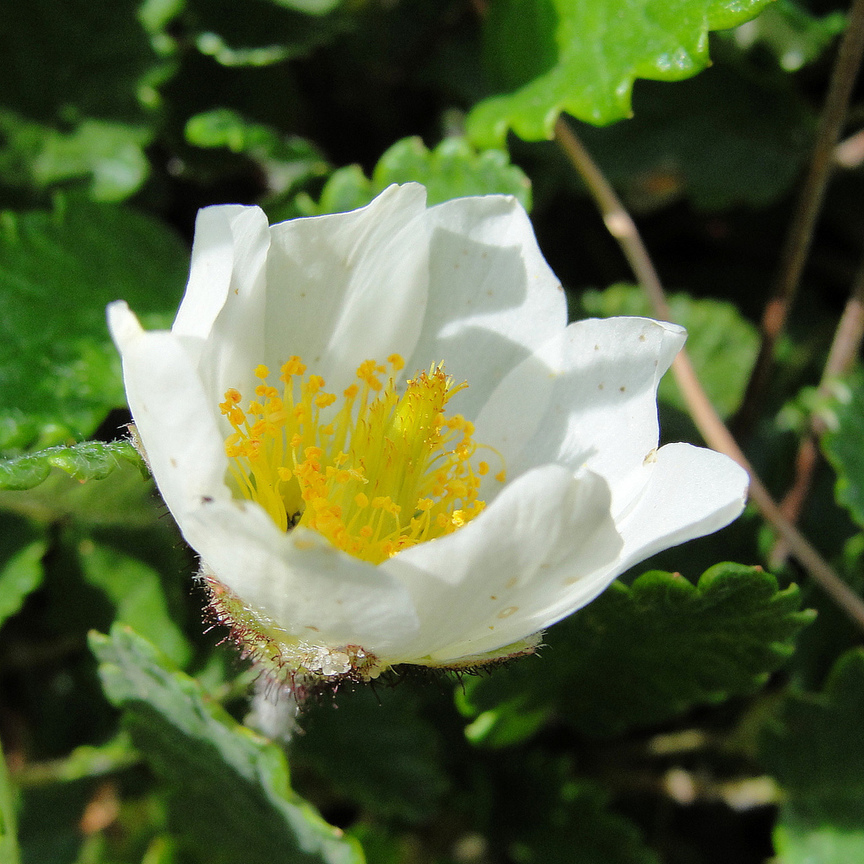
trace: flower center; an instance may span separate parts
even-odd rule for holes
[[[340,406],[336,395],[324,391],[325,382],[319,375],[308,374],[300,357],[293,356],[281,367],[282,392],[266,383],[270,370],[259,364],[254,373],[261,381],[245,412],[240,406],[242,395],[230,388],[219,408],[234,428],[225,445],[233,477],[245,497],[260,504],[283,531],[301,525],[320,532],[337,547],[363,560],[379,563],[403,549],[456,531],[482,511],[485,503],[477,497],[482,476],[491,470],[486,461],[471,462],[479,445],[472,440],[474,425],[460,415],[444,416],[448,400],[468,384],[454,384],[440,363],[408,380],[404,396],[397,395],[394,377],[405,365],[399,354],[387,358],[391,370],[386,383],[381,380],[388,368],[369,359],[357,368],[357,381],[343,392]],[[494,476],[501,482],[506,478],[503,470]]]

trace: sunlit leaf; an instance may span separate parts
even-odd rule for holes
[[[77,481],[103,480],[124,462],[144,470],[144,462],[129,441],[122,441],[107,443],[92,441],[66,447],[58,446],[21,456],[0,460],[0,489],[21,491],[33,488],[47,480],[53,468],[60,469]]]
[[[485,33],[487,66],[502,93],[477,104],[466,121],[469,139],[480,147],[502,146],[509,128],[521,137],[532,141],[551,138],[558,115],[564,110],[579,119],[599,125],[630,115],[632,86],[636,78],[675,81],[690,77],[709,65],[708,31],[735,26],[755,16],[771,0],[641,0],[623,5],[615,0],[585,0],[576,4],[567,0],[503,0],[490,4]]]
[[[434,150],[427,149],[420,138],[413,137],[400,140],[386,151],[377,164],[370,179],[366,178],[359,166],[353,165],[337,170],[327,181],[317,206],[310,201],[306,205],[306,214],[343,212],[363,206],[390,185],[395,183],[418,182],[427,186],[429,206],[458,197],[499,193],[513,195],[529,210],[531,205],[530,181],[520,168],[510,164],[506,152],[499,150],[476,151],[462,138],[455,137],[445,138]]]
[[[157,500],[152,483],[144,480],[140,458],[123,442],[107,445],[94,442],[77,445],[88,454],[82,461],[77,448],[53,448],[28,456],[18,457],[0,462],[0,476],[7,485],[0,489],[0,509],[19,514],[44,523],[73,519],[78,523],[94,527],[149,527],[158,517]],[[66,465],[52,467],[62,460]],[[89,456],[95,452],[97,457],[90,461]],[[107,453],[98,453],[104,447]]]

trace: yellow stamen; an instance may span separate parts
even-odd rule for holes
[[[344,390],[341,406],[335,395],[324,391],[325,379],[307,372],[301,358],[293,355],[281,368],[282,393],[265,383],[270,371],[262,364],[253,371],[260,382],[245,412],[240,406],[241,393],[230,388],[219,408],[233,429],[225,444],[236,488],[247,498],[260,504],[283,531],[298,525],[318,531],[342,551],[376,564],[408,547],[454,532],[481,512],[485,503],[477,497],[482,477],[490,471],[488,462],[471,465],[476,449],[473,424],[460,415],[444,416],[448,401],[468,384],[455,384],[439,363],[407,381],[404,396],[397,395],[395,376],[406,364],[396,353],[388,358],[390,369],[373,360],[364,361],[357,369],[357,382]],[[503,482],[503,469],[495,477]]]

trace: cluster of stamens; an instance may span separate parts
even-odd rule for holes
[[[242,395],[230,388],[219,408],[235,430],[226,440],[230,471],[242,495],[259,503],[283,531],[300,525],[320,532],[339,548],[363,560],[380,563],[405,548],[454,532],[481,512],[485,503],[477,497],[482,477],[491,471],[488,462],[471,463],[478,446],[473,440],[474,425],[460,415],[445,417],[446,403],[468,384],[455,384],[439,364],[407,381],[404,395],[397,394],[395,376],[404,366],[403,358],[395,354],[388,358],[389,376],[385,366],[368,359],[357,368],[357,381],[344,390],[341,406],[335,394],[325,392],[323,377],[307,373],[301,358],[293,355],[281,368],[282,391],[266,383],[270,370],[261,364],[254,372],[260,382],[246,410],[241,408]],[[503,483],[503,469],[494,476]]]

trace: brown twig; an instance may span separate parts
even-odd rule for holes
[[[850,371],[858,354],[864,335],[864,262],[862,262],[854,282],[851,294],[837,327],[817,392],[820,397],[827,397],[835,380]],[[812,418],[810,431],[801,441],[795,462],[795,480],[779,505],[786,518],[794,524],[798,521],[811,487],[816,469],[820,462],[818,440],[825,431],[824,421],[817,414]],[[789,553],[788,545],[781,537],[775,545],[769,560],[772,567],[781,566]]]
[[[747,471],[750,477],[750,498],[765,518],[788,544],[792,554],[817,583],[823,588],[858,626],[864,629],[864,601],[849,588],[797,529],[784,516],[730,432],[720,418],[698,379],[686,351],[682,350],[673,362],[672,370],[694,423],[709,446],[731,457]],[[555,126],[556,140],[586,183],[602,214],[606,226],[619,243],[637,279],[647,294],[656,316],[671,321],[670,309],[661,283],[634,222],[611,186],[579,139],[562,117]]]
[[[733,423],[739,437],[746,437],[752,428],[773,366],[775,348],[786,322],[810,248],[816,222],[835,157],[835,150],[864,50],[864,0],[854,0],[849,16],[849,21],[836,58],[827,96],[820,118],[816,141],[808,172],[797,203],[782,252],[777,278],[765,308],[761,324],[761,346],[742,403]]]

